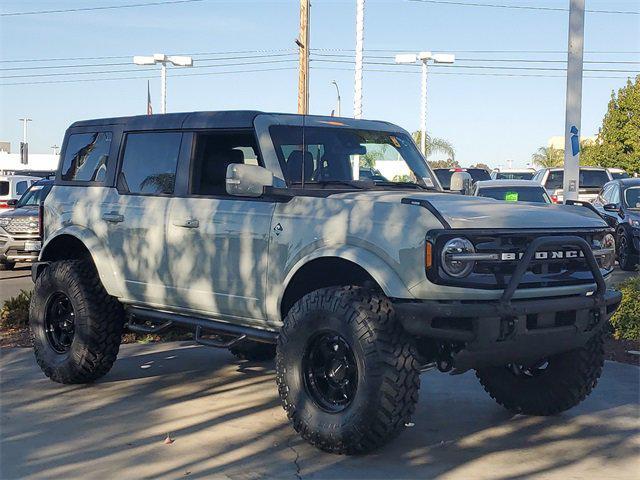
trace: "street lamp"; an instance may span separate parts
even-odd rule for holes
[[[420,146],[422,154],[426,157],[426,120],[427,98],[427,63],[431,60],[437,64],[453,64],[455,60],[455,55],[442,53],[432,54],[432,52],[421,52],[417,54],[399,54],[394,57],[397,64],[414,64],[419,61],[422,65],[421,94],[421,137]]]
[[[193,66],[193,61],[192,57],[186,56],[168,56],[164,54],[155,54],[152,56],[134,56],[133,60],[136,65],[148,65],[161,64],[161,113],[166,113],[167,80],[167,62],[175,66],[185,67],[189,67]]]
[[[341,115],[341,98],[339,88],[337,83],[334,79],[331,83],[335,86],[337,94],[337,103],[336,116],[340,117]]]

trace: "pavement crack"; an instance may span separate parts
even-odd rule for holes
[[[298,480],[302,480],[301,469],[301,467],[299,463],[299,454],[297,450],[291,445],[290,440],[287,443],[288,448],[293,451],[295,455],[294,462],[296,469],[295,475]]]

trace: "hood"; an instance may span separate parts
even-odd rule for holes
[[[9,218],[32,217],[37,217],[39,213],[39,208],[36,206],[26,206],[17,208],[3,211],[0,211],[0,217],[4,218],[11,217]]]
[[[351,200],[399,203],[405,198],[428,201],[453,228],[468,229],[497,228],[598,228],[607,227],[606,222],[598,215],[586,207],[578,206],[516,202],[504,202],[488,198],[439,193],[412,191],[363,191],[332,195],[331,198]]]

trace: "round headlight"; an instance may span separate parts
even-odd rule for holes
[[[468,276],[473,271],[475,264],[475,260],[468,260],[464,259],[464,254],[471,254],[475,253],[475,248],[471,241],[465,238],[453,238],[445,243],[441,253],[442,267],[447,274],[453,277],[459,278]]]
[[[603,237],[602,244],[602,249],[610,249],[610,253],[607,253],[600,257],[600,267],[606,270],[610,270],[614,268],[616,255],[615,252],[615,237],[611,234],[607,234]]]

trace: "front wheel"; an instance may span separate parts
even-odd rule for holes
[[[120,303],[105,291],[92,262],[84,260],[66,260],[54,262],[44,270],[36,280],[29,313],[29,321],[32,333],[35,357],[40,368],[51,380],[66,384],[89,383],[106,374],[112,366],[118,354],[124,322],[124,312]]]
[[[635,270],[638,260],[638,254],[634,252],[631,240],[624,229],[620,229],[617,236],[618,263],[621,269],[627,271],[631,271]]]
[[[311,444],[323,450],[334,453],[365,453],[381,446],[399,433],[412,416],[418,396],[419,376],[412,345],[399,323],[395,321],[392,306],[386,297],[358,287],[332,287],[314,291],[306,295],[293,306],[286,317],[278,340],[276,363],[278,391],[284,408],[296,431]]]
[[[483,387],[495,401],[507,409],[515,413],[544,416],[553,415],[569,409],[577,405],[591,393],[601,375],[604,362],[603,335],[599,332],[584,347],[556,355],[527,365],[511,364],[505,366],[477,369],[476,374]]]

